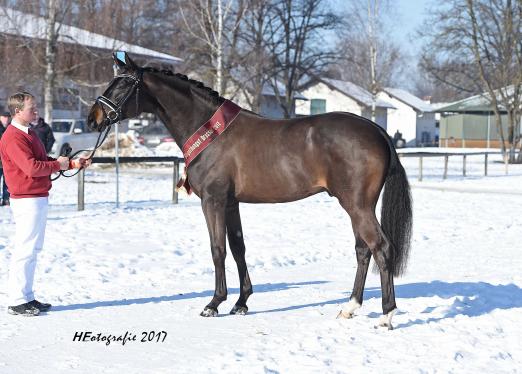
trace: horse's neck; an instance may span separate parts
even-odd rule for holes
[[[177,78],[173,77],[166,83],[164,79],[156,77],[152,81],[150,94],[156,101],[156,105],[153,105],[153,111],[162,121],[173,136],[178,146],[181,148],[191,135],[211,117],[217,107],[197,95],[193,95],[190,89],[188,82],[181,81],[177,82]]]

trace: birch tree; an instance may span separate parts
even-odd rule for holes
[[[43,93],[44,115],[45,120],[49,123],[52,121],[53,97],[53,93],[56,79],[56,64],[58,41],[62,24],[64,19],[71,9],[71,0],[45,0],[45,2],[33,2],[27,1],[22,4],[22,10],[33,11],[36,16],[40,16],[40,10],[44,12],[45,24],[45,30],[42,34],[38,34],[42,30],[37,30],[37,37],[41,37],[45,42],[43,61],[37,51],[38,47],[37,43],[30,39],[22,42],[24,47],[28,49],[38,65],[44,69]],[[16,30],[21,30],[24,25],[20,24],[23,20],[13,17],[7,17],[6,21],[12,24],[10,26]],[[6,10],[3,14],[7,16]],[[25,36],[20,33],[20,37]]]
[[[178,0],[179,8],[186,30],[190,36],[202,45],[204,53],[208,55],[213,72],[213,79],[214,87],[219,93],[225,93],[227,85],[226,78],[226,64],[229,69],[231,64],[228,59],[235,55],[234,49],[237,47],[237,31],[242,18],[246,9],[244,1],[224,0],[202,0],[186,1]]]
[[[348,4],[348,8],[343,24],[344,28],[341,39],[338,44],[338,49],[341,53],[341,58],[334,68],[333,73],[343,79],[354,83],[366,89],[372,95],[371,118],[375,122],[375,106],[378,92],[386,86],[393,84],[402,73],[404,64],[404,54],[401,49],[390,37],[393,25],[391,18],[393,12],[388,2],[384,0],[368,0],[364,2],[352,0]]]
[[[58,40],[63,21],[70,9],[71,5],[71,1],[47,0],[46,13],[46,28],[45,51],[45,68],[44,91],[44,117],[47,123],[52,123],[53,117],[52,111],[53,109],[53,92],[55,87],[56,71],[56,56]]]

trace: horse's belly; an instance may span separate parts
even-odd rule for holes
[[[302,175],[274,173],[273,171],[255,176],[239,177],[235,184],[235,195],[238,200],[242,202],[255,203],[275,203],[296,201],[326,190],[324,183],[321,183],[321,178],[315,178],[310,175]]]

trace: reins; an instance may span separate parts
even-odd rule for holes
[[[107,137],[110,130],[109,125],[104,132],[102,130],[99,135],[93,150],[91,154],[86,160],[92,160],[96,151],[103,143]],[[76,172],[70,175],[66,175],[65,172],[68,170],[60,170],[58,175],[55,177],[50,177],[51,181],[55,181],[62,176],[66,178],[72,177],[78,174],[84,167],[80,167]],[[88,152],[91,150],[84,150],[86,149],[79,150],[70,156],[71,148],[69,147],[65,153],[59,156],[69,157],[71,159],[80,153],[84,152]],[[103,134],[103,139],[102,137]]]
[[[103,95],[99,96],[94,102],[99,104],[106,118],[105,121],[106,127],[105,134],[101,130],[91,155],[86,159],[88,160],[92,159],[96,151],[103,143],[107,137],[112,125],[117,122],[119,123],[121,118],[121,111],[123,106],[134,92],[136,89],[136,112],[138,112],[140,83],[143,75],[143,69],[138,69],[138,77],[130,74],[123,74],[115,76],[109,84],[109,87],[117,79],[130,79],[134,81],[132,88],[116,103]],[[76,172],[70,175],[66,175],[64,170],[60,170],[58,175],[54,178],[50,177],[51,181],[55,181],[61,176],[68,178],[75,176],[84,168],[80,167]],[[65,156],[71,159],[81,152],[87,152],[91,150],[79,150],[69,157],[70,150],[69,148],[67,153],[60,156]]]

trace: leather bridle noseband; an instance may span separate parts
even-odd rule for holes
[[[138,68],[137,76],[130,74],[121,74],[115,76],[109,85],[109,88],[116,79],[129,79],[135,82],[129,91],[116,103],[110,99],[103,95],[99,96],[95,101],[101,108],[106,118],[105,117],[104,126],[109,126],[121,120],[122,114],[121,112],[123,107],[136,90],[136,112],[138,112],[140,83],[142,82],[143,70]]]

